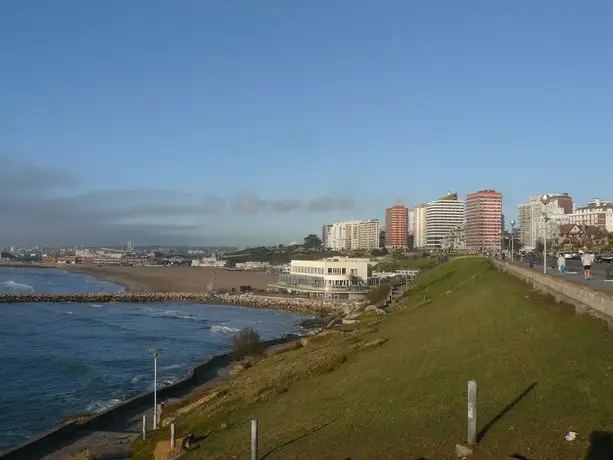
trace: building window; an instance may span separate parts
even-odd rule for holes
[[[342,268],[341,271],[342,275],[345,275],[346,273],[346,268]]]

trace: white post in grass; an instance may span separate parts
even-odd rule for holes
[[[468,419],[467,432],[467,438],[468,444],[472,446],[472,445],[476,444],[477,428],[477,382],[474,380],[470,380],[468,383],[468,414],[467,421]]]

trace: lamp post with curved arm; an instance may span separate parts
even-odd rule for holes
[[[511,220],[510,223],[512,231],[511,232],[511,262],[515,261],[514,260],[514,228],[516,223],[515,220]]]

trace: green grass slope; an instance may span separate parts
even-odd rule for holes
[[[260,423],[260,457],[268,459],[455,459],[454,444],[466,441],[466,388],[468,379],[476,379],[479,387],[478,429],[483,433],[474,458],[502,458],[515,454],[531,459],[599,459],[590,440],[592,433],[613,431],[613,418],[610,404],[613,399],[613,337],[601,322],[569,313],[510,276],[495,271],[485,259],[468,257],[455,259],[427,273],[405,298],[407,308],[383,318],[365,315],[357,327],[313,340],[307,346],[265,359],[240,374],[222,387],[223,395],[176,421],[179,435],[192,430],[196,436],[208,434],[184,459],[249,459],[249,421],[255,417]],[[135,442],[136,458],[150,458],[154,443],[168,436],[166,428],[149,440]],[[579,434],[573,442],[566,441],[563,436],[571,429]]]

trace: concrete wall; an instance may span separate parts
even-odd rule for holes
[[[613,293],[609,294],[592,289],[588,286],[572,282],[558,276],[545,275],[540,271],[513,264],[506,263],[494,260],[493,263],[499,270],[504,271],[513,275],[532,285],[534,288],[551,295],[559,302],[566,302],[575,306],[578,313],[588,313],[606,321],[613,326]]]
[[[116,420],[124,421],[130,417],[141,413],[153,406],[153,392],[151,391],[131,398],[105,411],[92,416],[82,423],[74,421],[68,422],[4,452],[0,452],[0,460],[36,460],[78,439],[79,435],[92,431],[103,430],[108,427]],[[215,378],[219,369],[231,364],[231,355],[227,353],[215,357],[190,369],[187,377],[171,385],[158,390],[158,401],[184,396],[196,387]],[[265,342],[266,347],[278,345],[299,339],[297,336],[289,336]]]

